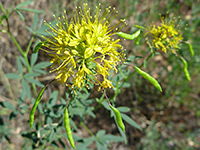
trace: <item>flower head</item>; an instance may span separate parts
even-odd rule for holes
[[[161,17],[161,24],[159,25],[154,25],[154,24],[147,28],[147,35],[150,35],[152,39],[152,42],[147,41],[149,43],[151,47],[162,50],[162,51],[166,53],[168,51],[166,50],[170,50],[174,53],[179,47],[179,44],[183,38],[182,37],[182,33],[181,35],[177,25],[176,24],[177,21],[174,19],[173,19],[169,21],[168,22],[167,18]]]
[[[110,18],[116,12],[114,8],[111,11],[111,7],[106,8],[104,12],[101,14],[100,4],[96,9],[96,13],[93,17],[90,13],[90,10],[87,5],[88,4],[83,4],[83,8],[80,7],[76,9],[72,18],[69,23],[66,12],[62,19],[60,18],[56,18],[57,22],[56,27],[50,23],[45,23],[51,30],[51,32],[47,31],[51,34],[52,38],[44,37],[48,43],[44,43],[44,49],[48,54],[50,56],[53,70],[52,68],[51,72],[56,72],[56,79],[65,84],[73,89],[82,87],[86,86],[87,82],[91,82],[95,84],[99,85],[99,89],[104,88],[110,88],[114,86],[112,84],[108,77],[111,69],[117,71],[116,67],[122,59],[122,55],[120,51],[123,47],[118,43],[120,39],[114,40],[112,36],[122,28],[116,28],[119,24],[124,22],[124,20],[120,20],[116,25],[112,26],[111,27]],[[67,82],[71,80],[71,83]],[[100,75],[102,79],[99,78]]]

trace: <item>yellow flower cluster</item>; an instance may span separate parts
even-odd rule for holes
[[[53,68],[51,72],[56,72],[56,79],[65,84],[72,89],[79,88],[87,86],[88,82],[99,85],[99,90],[106,88],[112,88],[113,86],[111,82],[108,78],[111,69],[117,71],[116,67],[122,59],[123,60],[121,52],[123,52],[122,47],[118,42],[120,41],[119,39],[115,40],[111,37],[123,27],[122,25],[118,30],[117,26],[121,23],[125,23],[125,21],[121,20],[115,25],[111,26],[110,19],[111,15],[117,13],[114,8],[111,11],[111,7],[106,8],[104,12],[101,14],[100,4],[96,9],[96,13],[93,17],[90,13],[90,10],[87,4],[83,4],[83,9],[80,7],[76,9],[69,23],[66,12],[62,19],[60,18],[55,18],[57,21],[56,27],[50,23],[44,23],[52,30],[48,31],[51,34],[52,38],[44,37],[48,43],[43,43],[43,50],[47,52],[51,59],[52,66]]]
[[[161,24],[159,25],[153,25],[148,28],[147,29],[147,34],[151,34],[150,35],[153,39],[151,43],[153,44],[151,46],[157,49],[159,49],[166,53],[168,51],[166,50],[170,50],[174,53],[180,47],[178,46],[182,39],[183,39],[181,33],[180,35],[180,31],[178,29],[178,25],[176,25],[176,21],[177,20],[173,19],[169,21],[163,17],[161,17]],[[150,43],[149,41],[148,43]]]

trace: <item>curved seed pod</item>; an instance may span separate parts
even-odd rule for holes
[[[34,120],[34,116],[36,109],[38,105],[45,90],[47,86],[45,86],[40,92],[36,99],[34,104],[30,113],[30,117],[29,115],[30,119],[29,121],[30,127],[32,127]]]
[[[191,56],[194,56],[194,51],[191,44],[188,42],[184,42],[188,45],[189,49],[189,50],[191,54]]]
[[[41,41],[43,42],[39,42],[34,48],[33,53],[37,53],[41,47],[43,47],[44,44],[48,44],[48,42],[46,41]]]
[[[64,124],[66,131],[68,139],[71,145],[74,149],[76,148],[75,145],[73,138],[72,133],[70,126],[69,116],[68,111],[66,106],[64,113]]]
[[[121,115],[117,108],[116,108],[111,105],[109,105],[111,109],[112,109],[115,114],[117,123],[120,128],[125,132],[125,127],[123,122],[122,119]]]
[[[155,78],[154,78],[147,73],[142,70],[139,68],[135,66],[134,65],[135,70],[142,76],[147,80],[153,85],[160,91],[162,92],[162,89],[160,85]]]
[[[117,32],[116,34],[121,37],[125,39],[132,40],[136,38],[140,35],[140,30],[136,31],[135,33],[131,34],[129,34],[121,32]]]
[[[34,120],[34,116],[36,109],[38,105],[45,90],[48,86],[49,85],[56,80],[54,78],[53,80],[49,82],[49,83],[45,85],[45,88],[44,86],[38,95],[36,99],[34,104],[30,113],[30,117],[29,115],[30,119],[29,121],[30,127],[32,127]]]
[[[145,29],[145,27],[138,25],[134,25],[136,28]]]
[[[188,71],[188,66],[187,61],[183,58],[181,56],[181,60],[182,60],[184,66],[183,69],[185,75],[187,80],[190,81],[191,80],[190,75]]]

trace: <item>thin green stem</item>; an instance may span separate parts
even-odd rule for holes
[[[23,56],[24,56],[25,59],[27,64],[27,69],[29,73],[31,70],[30,64],[27,56],[28,56],[29,51],[31,46],[34,39],[34,37],[32,36],[27,47],[26,51],[25,51]],[[34,91],[34,95],[37,96],[37,92],[35,84],[32,83],[33,91]]]
[[[24,55],[25,53],[20,46],[15,38],[9,30],[8,32],[11,38],[19,50],[24,57]]]
[[[26,55],[27,56],[31,46],[34,38],[33,35],[30,40],[25,53]]]
[[[3,13],[5,12],[1,2],[0,3],[0,8]]]
[[[28,56],[29,51],[31,46],[34,39],[34,37],[32,36],[27,47],[26,51],[23,51],[23,50],[19,44],[16,39],[13,35],[10,30],[10,26],[8,18],[9,16],[13,11],[11,13],[7,14],[4,9],[2,4],[0,1],[0,8],[3,13],[6,17],[5,19],[7,24],[7,32],[10,36],[13,42],[14,42],[21,54],[24,58],[27,64],[27,68],[28,72],[31,72],[31,69],[29,61],[27,56]],[[35,97],[36,95],[37,97],[37,93],[36,86],[35,84],[32,84],[33,89]]]
[[[107,98],[106,91],[104,89],[104,96],[105,96],[107,100],[109,105],[111,105],[111,104],[108,97]]]
[[[27,69],[29,73],[31,70],[30,64],[27,55],[28,57],[28,53],[29,51],[34,38],[32,35],[30,42],[29,40],[29,42],[28,46],[25,52],[24,52],[13,35],[12,34],[11,32],[8,32],[11,38],[17,47],[24,58],[27,64]],[[37,97],[37,92],[35,84],[32,84],[33,89],[35,97],[36,95]]]
[[[81,121],[80,124],[81,125],[92,135],[90,136],[95,136],[89,128]]]
[[[19,44],[16,39],[10,31],[10,25],[8,19],[8,15],[6,14],[1,2],[0,3],[0,8],[1,10],[6,16],[7,27],[8,33],[10,36],[12,40],[15,44],[18,49],[26,61],[27,65],[27,69],[29,73],[31,70],[30,64],[27,55],[28,57],[28,53],[32,44],[34,37],[32,36],[27,47],[26,51],[24,52],[20,45]],[[33,89],[35,97],[37,94],[37,92],[35,84],[32,84]]]
[[[9,14],[6,13],[1,2],[0,3],[0,8],[3,13],[6,17],[5,19],[7,24],[8,32],[10,32],[10,26],[8,20]]]

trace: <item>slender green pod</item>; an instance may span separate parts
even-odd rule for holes
[[[189,50],[191,54],[191,56],[194,56],[194,51],[191,44],[188,42],[184,42],[188,45],[189,49]]]
[[[30,117],[29,115],[30,119],[29,121],[30,127],[32,127],[34,120],[34,116],[36,109],[38,105],[45,90],[47,86],[46,86],[43,88],[42,89],[38,95],[36,99],[34,104],[30,113]]]
[[[133,40],[139,36],[140,34],[140,30],[136,31],[135,33],[131,34],[129,34],[121,32],[117,32],[116,34],[121,37],[125,39],[132,40]]]
[[[142,37],[141,34],[135,39],[135,44],[138,45],[141,38]]]
[[[145,27],[138,25],[134,25],[136,28],[145,29]]]
[[[67,105],[64,112],[64,124],[66,131],[68,139],[71,145],[74,149],[76,148],[75,145],[73,138],[72,133],[70,126],[69,113],[68,115]]]
[[[160,91],[162,92],[162,89],[160,85],[156,79],[151,76],[150,75],[139,68],[135,66],[134,65],[135,70],[143,77],[147,80],[153,85]]]
[[[182,61],[184,66],[183,65],[183,70],[186,78],[189,82],[191,80],[190,75],[188,69],[188,65],[186,60],[182,57],[180,57]]]
[[[125,132],[125,127],[123,122],[122,119],[121,115],[118,109],[109,104],[110,108],[112,109],[115,114],[117,123],[120,128]]]
[[[45,88],[44,86],[38,95],[33,106],[29,116],[30,119],[29,120],[30,127],[32,127],[34,120],[34,116],[36,109],[38,105],[45,90],[48,86],[49,85],[56,80],[54,78],[53,80],[49,82],[49,83],[45,85]]]
[[[37,53],[39,50],[43,45],[49,43],[46,41],[41,41],[43,42],[39,42],[34,48],[33,53]]]

